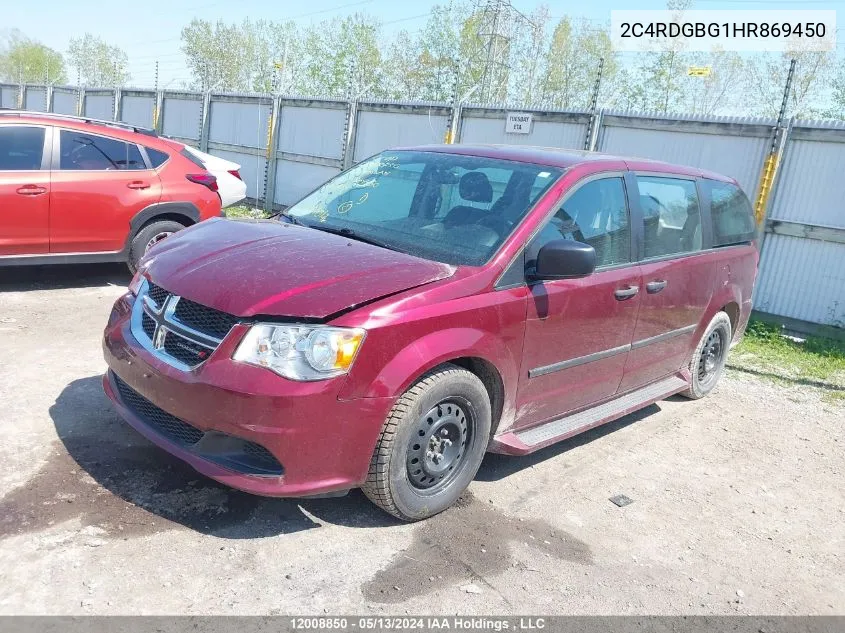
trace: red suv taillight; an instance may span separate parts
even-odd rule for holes
[[[195,174],[187,174],[186,177],[189,181],[205,186],[214,192],[218,191],[217,179],[214,175],[207,173],[199,173]]]
[[[231,170],[229,170],[228,173],[229,173],[240,180],[242,180],[239,170],[235,169]]]

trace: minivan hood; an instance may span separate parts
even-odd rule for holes
[[[269,220],[261,221],[234,221],[215,218],[186,229],[160,243],[144,258],[142,265],[153,282],[171,292],[201,304],[242,317],[258,315],[323,318],[359,304],[451,276],[456,269],[452,266],[427,260],[301,226]]]

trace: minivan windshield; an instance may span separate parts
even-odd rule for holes
[[[287,210],[286,215],[298,223],[428,259],[455,265],[482,265],[491,257],[533,205],[561,175],[561,170],[547,166],[456,154],[418,151],[389,151],[374,156],[336,177]]]

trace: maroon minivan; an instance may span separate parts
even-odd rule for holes
[[[252,493],[275,496],[334,496],[359,486],[382,509],[404,520],[422,520],[449,507],[474,478],[486,450],[522,456],[677,393],[698,399],[712,390],[723,372],[728,348],[743,334],[749,315],[758,258],[751,205],[734,180],[697,169],[589,153],[502,146],[445,145],[400,149],[382,153],[342,173],[272,220],[208,220],[168,238],[147,252],[127,293],[116,302],[105,331],[104,350],[109,367],[103,386],[123,417],[146,437],[214,479]]]

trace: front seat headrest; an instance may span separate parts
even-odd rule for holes
[[[482,172],[471,171],[463,175],[460,180],[459,187],[459,193],[461,198],[467,201],[483,203],[488,203],[492,201],[493,193],[492,187],[487,176]]]

